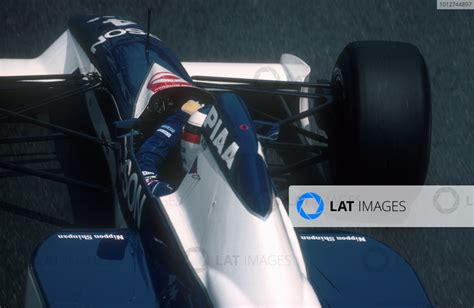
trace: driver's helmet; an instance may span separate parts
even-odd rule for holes
[[[183,129],[181,141],[181,154],[183,167],[186,172],[190,170],[199,152],[202,148],[200,144],[201,139],[202,135],[202,127],[205,120],[210,109],[210,105],[206,105],[195,112],[190,116],[188,120]]]

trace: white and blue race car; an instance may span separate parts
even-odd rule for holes
[[[112,16],[79,16],[70,20],[68,29],[37,59],[0,59],[0,86],[25,92],[40,88],[57,89],[57,95],[49,100],[0,109],[5,117],[20,119],[102,147],[112,183],[109,187],[0,161],[1,167],[84,188],[110,191],[114,205],[115,229],[65,229],[52,235],[39,245],[32,257],[27,279],[26,307],[186,307],[190,306],[331,307],[430,307],[431,303],[415,272],[404,259],[385,245],[363,235],[343,231],[293,228],[279,190],[287,188],[288,176],[300,169],[328,171],[328,181],[345,184],[422,184],[425,178],[429,159],[431,119],[430,86],[425,62],[417,48],[407,43],[370,41],[350,43],[339,56],[331,81],[309,82],[310,67],[295,55],[283,54],[279,63],[224,63],[180,62],[161,40],[130,21]],[[211,108],[197,134],[195,160],[184,168],[179,159],[171,161],[163,177],[177,188],[172,194],[160,197],[151,194],[134,155],[146,137],[188,98],[196,98]],[[94,127],[95,136],[39,120],[29,115],[33,109],[47,107],[58,100],[80,95]],[[270,151],[284,151],[280,164],[269,163]],[[152,86],[163,74],[167,76],[158,87]]]

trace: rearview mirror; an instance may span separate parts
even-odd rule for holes
[[[136,118],[132,118],[130,119],[118,121],[114,121],[113,123],[116,128],[120,130],[130,130],[134,129],[137,125],[138,123],[138,119]]]
[[[277,123],[262,121],[260,121],[254,120],[254,126],[257,134],[257,138],[260,140],[266,140],[275,141],[279,139],[279,135],[280,127]]]
[[[115,127],[117,138],[123,138],[128,136],[132,136],[139,135],[139,132],[135,129],[138,125],[138,119],[134,118],[125,120],[119,121],[112,122]]]

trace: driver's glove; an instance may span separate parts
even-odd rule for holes
[[[186,113],[190,115],[192,114],[202,107],[202,105],[197,101],[192,100],[188,100],[187,102],[182,105],[181,110]]]

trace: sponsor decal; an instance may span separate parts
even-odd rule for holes
[[[161,125],[156,131],[161,133],[168,138],[171,138],[174,133],[176,132],[175,129],[168,125]]]
[[[162,128],[160,128],[156,131],[162,133],[164,135],[168,138],[169,138],[173,135],[171,133],[166,130]]]
[[[363,236],[327,236],[307,235],[302,235],[301,234],[300,239],[305,240],[309,240],[325,242],[347,241],[363,242],[367,241],[365,237]]]
[[[235,156],[239,149],[239,145],[233,140],[229,145],[225,147],[229,133],[227,129],[222,125],[223,123],[219,116],[217,111],[213,105],[203,125],[205,129],[207,128],[212,130],[209,136],[212,145],[216,150],[227,167],[230,170],[233,164]]]
[[[131,27],[125,28],[118,28],[119,27],[129,26],[137,23],[126,20],[117,18],[113,16],[104,16],[102,17],[96,17],[86,22],[89,23],[93,23],[97,22],[102,21],[102,24],[112,24],[117,28],[111,30],[98,37],[96,42],[91,46],[90,50],[93,54],[97,51],[97,47],[101,45],[109,40],[126,35],[138,35],[143,36],[147,33],[140,29]],[[150,34],[150,37],[160,40],[159,38],[154,35]]]
[[[61,239],[72,240],[84,240],[103,239],[124,240],[125,240],[124,236],[120,234],[113,234],[109,233],[111,234],[59,234],[58,233],[57,238]]]
[[[130,159],[127,159],[121,164],[119,176],[121,180],[121,187],[120,192],[126,204],[128,209],[132,214],[133,218],[137,224],[138,227],[140,227],[143,207],[146,201],[145,189],[143,189],[138,180],[138,176],[136,172],[131,172],[132,163]]]
[[[172,133],[174,133],[177,131],[172,127],[171,126],[164,124],[166,125],[162,125],[161,127],[166,129]]]

